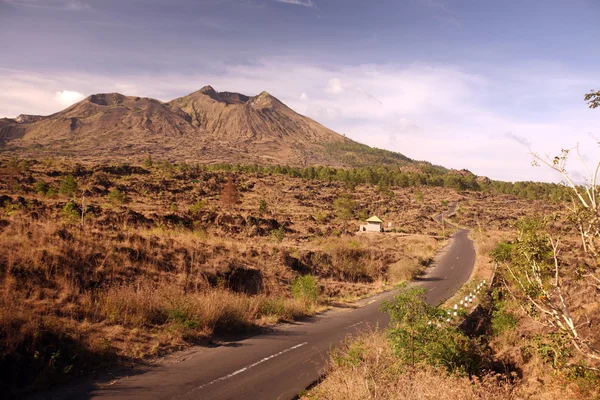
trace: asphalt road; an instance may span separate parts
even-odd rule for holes
[[[379,311],[381,302],[393,298],[395,291],[390,291],[363,301],[363,307],[331,311],[303,322],[279,325],[269,333],[229,343],[218,347],[200,349],[175,362],[165,363],[144,373],[120,379],[112,384],[94,388],[84,394],[79,393],[76,398],[131,399],[261,399],[292,399],[301,391],[317,380],[326,368],[329,350],[347,336],[367,327],[387,326],[389,319],[388,315]],[[468,230],[459,230],[453,237],[445,252],[427,274],[413,283],[428,290],[427,301],[432,304],[438,304],[450,297],[467,281],[472,271],[475,259],[473,243],[467,238]]]

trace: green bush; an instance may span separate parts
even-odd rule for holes
[[[517,327],[518,321],[515,316],[515,315],[505,310],[503,306],[499,309],[493,311],[492,316],[492,330],[494,335],[498,335],[506,331],[509,331]]]
[[[368,210],[364,209],[361,209],[358,214],[358,219],[362,221],[364,221],[369,218],[369,215]]]
[[[285,237],[285,230],[283,226],[278,227],[280,228],[271,231],[270,234],[275,240],[282,242]]]
[[[349,220],[353,218],[356,207],[356,203],[350,195],[346,194],[341,194],[333,203],[334,208],[338,217],[343,220]]]
[[[328,221],[328,217],[327,214],[319,212],[317,212],[314,216],[315,221],[319,223],[320,224],[326,223]]]
[[[49,188],[47,192],[46,191],[46,196],[50,198],[52,198],[56,197],[57,193],[56,192],[53,188]]]
[[[113,189],[109,194],[109,200],[111,204],[115,206],[120,205],[124,203],[126,199],[126,197],[124,193],[117,189]]]
[[[77,224],[79,221],[80,215],[76,204],[72,201],[71,201],[67,203],[66,203],[62,210],[62,216],[66,223],[71,224]]]
[[[62,181],[60,185],[59,192],[66,195],[71,196],[77,191],[78,187],[78,185],[76,181],[72,175],[67,175]]]
[[[319,289],[316,278],[310,275],[306,275],[297,277],[294,281],[291,290],[292,294],[297,300],[305,302],[313,305],[317,303],[319,295]]]
[[[494,261],[499,262],[504,262],[512,260],[513,244],[505,242],[501,242],[497,244],[496,248],[493,249],[490,254],[494,260]]]
[[[34,191],[39,194],[45,195],[48,191],[49,190],[49,186],[46,182],[42,181],[39,181],[35,183],[34,187]]]
[[[425,302],[427,291],[423,288],[412,288],[404,290],[390,302],[383,303],[382,310],[390,313],[393,328],[389,332],[396,355],[404,362],[413,366],[419,363],[424,363],[434,366],[444,367],[450,372],[473,374],[479,372],[482,360],[481,354],[482,352],[479,343],[463,334],[457,327],[446,322],[446,311],[438,307],[431,306]]]
[[[204,209],[206,205],[206,203],[202,200],[200,200],[195,203],[189,208],[189,213],[194,217],[196,217],[200,215],[200,214]]]

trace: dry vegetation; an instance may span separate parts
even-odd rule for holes
[[[588,381],[588,387],[575,380],[567,380],[562,376],[557,376],[542,359],[536,358],[529,361],[520,378],[516,372],[511,375],[489,371],[483,371],[480,377],[469,377],[465,375],[448,373],[445,369],[422,365],[413,368],[399,361],[386,335],[381,332],[371,332],[349,340],[331,353],[331,370],[323,381],[302,396],[303,399],[318,400],[412,399],[454,399],[459,400],[468,399],[489,400],[532,399],[548,400],[571,399],[592,399],[598,396],[597,387],[592,386],[594,381]],[[518,337],[520,333],[513,331],[511,336]]]
[[[492,375],[474,381],[465,376],[453,375],[444,370],[425,366],[410,367],[399,362],[387,337],[382,332],[372,332],[348,341],[332,353],[331,358],[332,370],[322,382],[303,396],[304,399],[326,400],[407,399],[445,399],[454,400],[487,399],[515,399],[511,386],[495,379]]]
[[[436,250],[444,244],[437,226],[428,216],[443,209],[438,196],[457,197],[453,191],[429,192],[418,201],[410,189],[398,191],[394,200],[367,186],[357,188],[353,196],[358,210],[379,215],[407,233],[391,233],[387,235],[356,235],[358,220],[340,220],[332,203],[347,190],[343,184],[308,181],[273,175],[235,174],[162,165],[141,167],[72,164],[49,160],[5,163],[0,169],[0,248],[0,326],[2,382],[3,387],[38,387],[96,369],[104,362],[133,360],[161,354],[194,343],[206,343],[215,333],[245,330],[306,315],[338,302],[363,297],[414,276],[429,265]],[[316,301],[292,295],[291,289],[298,276],[313,275],[320,295]],[[223,201],[222,191],[228,182],[235,182],[237,201]]]
[[[145,166],[78,164],[56,160],[5,160],[0,167],[0,325],[2,390],[40,387],[98,369],[105,362],[128,362],[154,356],[195,343],[206,343],[220,332],[246,330],[311,314],[324,307],[365,296],[414,277],[432,263],[434,253],[445,243],[440,226],[430,217],[446,209],[447,202],[460,201],[459,218],[469,225],[474,214],[500,229],[515,219],[514,208],[526,210],[531,203],[508,196],[499,197],[430,187],[379,189],[369,184],[350,187],[345,183],[292,178],[284,175],[217,171],[211,168],[148,162]],[[374,214],[393,224],[393,231],[384,235],[357,234],[359,218]],[[299,276],[313,276],[319,298],[292,294],[294,283]],[[350,199],[351,215],[341,209],[339,198]],[[491,201],[496,202],[493,210],[482,207]]]
[[[591,279],[585,279],[597,271],[597,261],[583,251],[579,235],[565,209],[557,205],[534,202],[532,209],[519,202],[503,203],[506,198],[473,194],[463,199],[455,219],[461,224],[475,227],[471,233],[477,252],[477,264],[470,281],[474,284],[489,278],[498,263],[494,286],[480,304],[459,327],[465,336],[478,345],[478,356],[482,361],[480,372],[469,376],[459,371],[452,372],[430,366],[431,360],[423,359],[414,368],[402,361],[394,351],[393,327],[387,333],[375,332],[348,339],[346,343],[331,352],[331,370],[321,383],[303,396],[309,399],[432,399],[436,398],[469,399],[599,399],[600,395],[598,364],[589,352],[599,348],[598,311],[600,304],[598,285]],[[579,349],[566,330],[539,312],[530,300],[538,298],[539,304],[549,304],[545,296],[557,296],[552,288],[553,283],[544,284],[548,292],[539,296],[533,291],[529,292],[530,299],[519,297],[517,283],[511,279],[508,268],[516,269],[524,261],[518,258],[518,254],[529,254],[529,264],[536,256],[542,272],[546,262],[553,263],[552,249],[542,247],[548,240],[546,235],[561,239],[559,258],[559,279],[552,273],[552,282],[559,280],[562,295],[581,341],[586,347]],[[520,224],[516,224],[518,215],[544,219],[547,224],[536,226],[534,233],[524,231]],[[486,198],[487,207],[477,202],[480,197]],[[508,261],[506,248],[513,257]],[[446,306],[451,307],[453,303],[451,298]],[[469,283],[463,289],[469,291]]]

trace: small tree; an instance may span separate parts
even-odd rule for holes
[[[77,191],[78,187],[78,185],[76,181],[72,175],[67,175],[62,181],[60,185],[59,192],[66,195],[71,196]]]
[[[600,290],[600,272],[598,261],[600,254],[600,194],[597,182],[600,165],[599,161],[592,170],[586,164],[577,146],[573,149],[563,149],[559,155],[552,158],[540,156],[532,152],[534,166],[545,165],[562,175],[564,186],[569,189],[571,200],[569,209],[570,219],[579,234],[583,252],[590,258],[589,262],[575,267],[560,263],[560,241],[547,234],[539,234],[541,226],[526,222],[519,224],[519,235],[512,251],[498,251],[496,255],[497,261],[502,261],[508,276],[505,285],[510,294],[517,300],[526,304],[529,316],[557,333],[565,335],[576,350],[589,361],[600,363],[600,351],[589,329],[589,318],[586,311],[574,301],[573,293],[590,285],[593,291]],[[574,150],[586,173],[584,184],[576,184],[567,168],[568,155]],[[600,107],[600,91],[596,92],[592,91],[584,96],[590,108]],[[512,281],[515,285],[507,285]]]
[[[220,194],[220,200],[223,207],[231,209],[237,205],[239,201],[238,193],[237,188],[235,184],[232,179],[229,179],[227,183],[224,186]]]
[[[120,205],[124,203],[126,199],[126,197],[124,193],[117,189],[113,189],[109,194],[109,199],[110,203],[114,206],[116,206]]]
[[[382,310],[388,312],[391,318],[390,335],[396,353],[400,359],[414,367],[417,363],[425,363],[435,366],[443,366],[451,372],[457,371],[472,374],[477,373],[481,364],[481,359],[478,345],[460,332],[458,328],[446,322],[447,312],[440,308],[429,305],[426,301],[427,289],[415,287],[407,289],[405,284],[403,290],[390,302],[385,302],[382,306]]]
[[[356,203],[353,199],[349,194],[341,194],[333,203],[334,208],[338,217],[343,220],[348,220],[353,219],[356,207]]]
[[[265,214],[268,210],[268,207],[266,201],[263,199],[261,199],[259,203],[259,206],[258,211],[260,215],[261,215]]]
[[[71,224],[77,224],[79,221],[80,215],[77,206],[73,201],[70,201],[64,205],[62,212],[62,216],[66,223]]]
[[[37,194],[44,195],[48,192],[49,188],[49,186],[46,182],[42,181],[37,181],[34,186],[34,190]]]

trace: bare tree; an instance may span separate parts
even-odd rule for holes
[[[600,223],[599,195],[597,181],[600,168],[600,162],[598,162],[592,171],[584,161],[578,146],[573,149],[563,149],[560,155],[552,159],[544,158],[535,153],[531,152],[534,159],[533,165],[544,164],[560,174],[563,178],[566,185],[571,188],[571,204],[570,208],[571,216],[575,222],[579,231],[584,252],[589,253],[596,257],[599,255]],[[578,159],[586,172],[586,181],[580,184],[576,184],[567,170],[566,166],[569,154],[574,149]]]
[[[560,263],[560,240],[549,236],[542,238],[537,233],[539,227],[522,224],[516,244],[519,260],[506,264],[506,268],[516,287],[505,286],[514,297],[529,303],[530,307],[526,311],[538,322],[565,333],[579,353],[589,360],[600,361],[600,350],[594,347],[592,337],[580,334],[579,327],[589,324],[589,320],[581,322],[585,318],[578,312],[578,317],[573,317],[574,301],[564,284],[565,278],[578,274],[574,269]],[[568,206],[570,217],[579,233],[583,250],[592,260],[597,260],[599,254],[600,226],[597,179],[600,163],[592,170],[587,167],[577,147],[571,150],[562,150],[561,155],[553,158],[543,158],[533,152],[534,165],[544,164],[562,175],[564,182],[571,190],[571,202]],[[575,183],[566,167],[569,154],[574,149],[588,176],[584,183]],[[586,273],[579,274],[586,279],[584,284],[590,284],[599,289],[598,266],[597,262],[591,262]],[[551,264],[547,263],[547,251],[551,254]],[[568,281],[572,290],[575,283]]]

